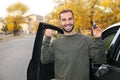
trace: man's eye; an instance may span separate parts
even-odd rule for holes
[[[69,18],[69,20],[72,20],[72,18]]]
[[[62,19],[62,21],[66,21],[66,19]]]

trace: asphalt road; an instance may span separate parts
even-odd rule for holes
[[[35,36],[27,36],[23,38],[22,36],[22,38],[6,41],[0,43],[0,80],[25,80],[27,79],[26,74],[27,76],[27,69],[29,62],[30,61],[33,49]]]

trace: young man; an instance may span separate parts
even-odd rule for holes
[[[70,10],[62,10],[59,15],[61,26],[64,32],[63,36],[57,39],[55,39],[51,44],[50,41],[52,35],[52,31],[48,29],[45,32],[45,37],[46,35],[44,42],[43,41],[43,46],[41,50],[41,62],[46,64],[50,62],[54,61],[55,67],[55,80],[89,80],[89,59],[91,58],[93,61],[102,62],[104,61],[105,55],[104,53],[100,53],[101,49],[102,51],[103,43],[101,37],[102,30],[97,26],[97,28],[95,29],[93,29],[93,34],[95,38],[94,43],[92,40],[85,36],[81,34],[74,31],[74,22],[75,24],[74,16],[73,12]]]

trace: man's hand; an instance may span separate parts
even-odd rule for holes
[[[98,38],[102,36],[102,30],[97,24],[95,30],[92,26],[93,36],[96,38]]]
[[[45,36],[50,37],[51,37],[53,32],[52,31],[51,29],[46,29],[45,32]]]

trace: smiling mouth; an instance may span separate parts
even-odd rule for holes
[[[73,30],[74,26],[70,25],[66,25],[68,26],[64,26],[63,29],[64,31],[69,33],[70,32]]]

